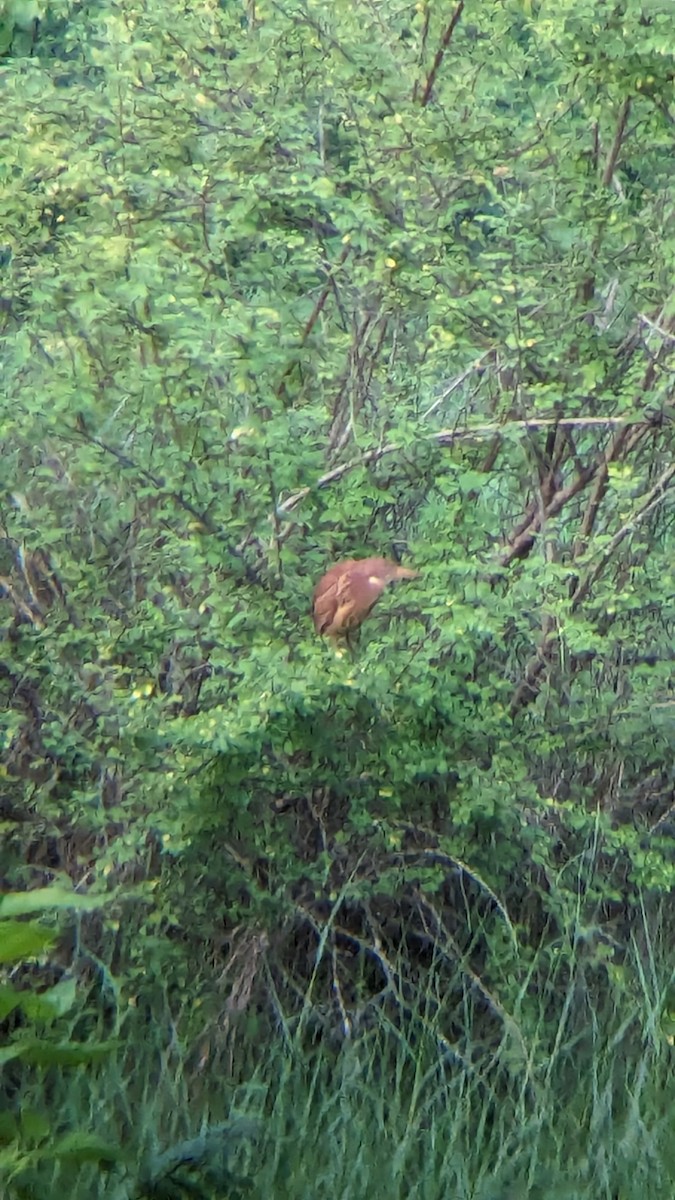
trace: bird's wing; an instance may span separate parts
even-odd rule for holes
[[[354,615],[348,571],[327,573],[317,587],[314,598],[313,614],[315,627],[319,634],[337,634],[350,627],[350,618]]]

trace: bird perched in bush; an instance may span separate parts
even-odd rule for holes
[[[335,638],[345,635],[358,627],[368,615],[387,585],[396,580],[419,578],[419,573],[382,557],[370,557],[361,560],[352,559],[338,562],[326,572],[316,585],[313,595],[313,619],[317,633]]]

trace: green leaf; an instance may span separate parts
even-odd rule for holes
[[[81,911],[95,911],[111,901],[109,896],[84,896],[57,886],[45,887],[24,892],[6,893],[0,897],[0,920],[5,917],[28,914],[49,909],[69,909]]]
[[[77,989],[75,979],[71,977],[61,981],[53,987],[43,992],[21,993],[20,997],[22,1009],[28,1018],[34,1021],[49,1021],[61,1016],[71,1010],[75,1002]]]
[[[18,992],[8,984],[0,984],[0,1021],[4,1021],[7,1016],[20,1004],[22,994]]]
[[[17,1055],[24,1061],[34,1065],[72,1067],[94,1063],[103,1060],[117,1048],[118,1043],[113,1041],[98,1043],[52,1043],[35,1038],[22,1041],[11,1048],[17,1050]]]
[[[0,1145],[5,1145],[17,1139],[19,1133],[19,1129],[17,1121],[14,1115],[9,1110],[0,1110]]]
[[[56,936],[55,932],[35,922],[26,922],[4,920],[0,922],[0,963],[7,963],[32,958],[39,954],[55,941]]]
[[[109,1164],[124,1161],[125,1153],[119,1146],[95,1134],[75,1131],[51,1142],[48,1156],[76,1163],[93,1162]]]
[[[20,1116],[22,1138],[33,1143],[38,1143],[47,1138],[51,1130],[51,1124],[49,1119],[45,1113],[29,1107],[23,1107]]]

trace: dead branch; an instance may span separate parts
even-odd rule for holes
[[[442,392],[438,398],[421,414],[421,419],[424,420],[437,410],[450,395],[478,370],[481,370],[484,360],[491,355],[492,351],[487,351],[481,356],[465,370],[456,376]]]
[[[500,564],[505,567],[510,565],[513,561],[524,557],[528,554],[541,530],[543,521],[557,515],[568,502],[576,495],[585,489],[588,484],[594,477],[598,469],[597,462],[581,472],[570,484],[557,490],[543,512],[537,511],[527,526],[515,538],[509,547],[502,555],[500,559]]]
[[[568,502],[596,478],[601,480],[607,466],[608,459],[604,456],[588,467],[581,470],[575,479],[566,487],[558,489],[551,498],[544,511],[536,513],[525,528],[520,530],[516,536],[512,535],[511,545],[500,560],[502,566],[507,566],[516,559],[524,557],[530,550],[542,527],[543,521],[557,515]],[[622,450],[624,455],[634,449],[639,442],[653,427],[653,423],[648,421],[625,422],[625,427],[618,433],[610,452],[613,456],[612,462]],[[605,491],[600,491],[598,505]]]

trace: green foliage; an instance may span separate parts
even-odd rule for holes
[[[37,923],[23,923],[16,921],[3,921],[0,926],[2,937],[2,942],[0,946],[0,960],[4,963],[21,960],[45,949],[53,940],[53,933]]]
[[[333,1191],[381,1196],[474,1196],[548,1196],[614,1195],[633,1200],[645,1194],[669,1200],[675,1176],[671,1139],[673,1088],[669,1048],[655,1036],[656,1002],[665,981],[655,962],[632,1006],[615,1007],[608,995],[598,1007],[587,1004],[584,957],[573,953],[566,962],[571,971],[564,983],[556,968],[545,983],[559,992],[561,1020],[551,1055],[538,1065],[532,1058],[524,1071],[516,1031],[496,1062],[480,1054],[481,1008],[467,987],[463,1017],[465,1044],[451,1046],[442,1038],[427,994],[427,1018],[405,1018],[387,1005],[356,1039],[304,1049],[298,1039],[271,1042],[268,1054],[238,1035],[214,1040],[209,1067],[219,1086],[209,1086],[204,1065],[186,1047],[194,1038],[194,999],[185,992],[182,1008],[171,999],[172,977],[165,972],[162,984],[152,972],[145,983],[154,1021],[133,1005],[124,1013],[119,1044],[96,1073],[78,1073],[49,1080],[61,1130],[45,1118],[45,1099],[23,1081],[21,1126],[0,1122],[0,1168],[10,1196],[67,1194],[75,1199],[128,1200],[133,1196],[305,1196],[321,1185]],[[75,1134],[63,1130],[74,1114],[89,1118],[92,1132]],[[584,1028],[571,1039],[568,1022],[576,1005],[584,1011]],[[641,928],[629,948],[626,966],[638,967]],[[7,1144],[11,1136],[25,1148],[10,1164]],[[540,1031],[548,1024],[546,992],[540,995]]]
[[[521,1088],[585,1036],[571,977],[595,1014],[598,995],[645,1010],[666,1040],[664,986],[644,988],[656,913],[673,893],[672,659],[673,533],[673,53],[671,4],[561,0],[470,6],[349,4],[107,1],[0,5],[3,147],[0,181],[1,272],[0,725],[3,753],[0,961],[25,974],[21,990],[4,974],[0,994],[4,1054],[20,1082],[58,1065],[110,1068],[123,997],[144,1003],[146,969],[167,970],[204,1005],[208,1029],[237,1027],[245,1041],[327,1037],[368,1029],[386,1006],[402,1020],[435,1020],[435,1052],[448,1045],[465,1063],[507,1061]],[[421,578],[380,601],[353,652],[337,654],[315,638],[308,614],[313,583],[335,558],[393,552],[418,566]],[[74,1158],[108,1161],[97,1140],[76,1118],[60,1135]],[[43,907],[70,912],[70,937],[29,919]],[[593,1103],[614,1088],[602,1038]],[[62,955],[94,988],[48,970]],[[649,935],[627,956],[637,913]],[[194,1124],[156,1142],[191,1139]]]

